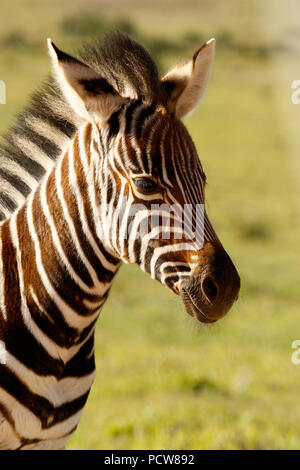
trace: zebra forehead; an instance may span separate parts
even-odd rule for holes
[[[190,155],[197,155],[196,149],[193,141],[188,131],[182,122],[173,115],[169,114],[163,106],[158,105],[154,111],[150,106],[145,109],[152,110],[152,114],[144,111],[141,119],[136,115],[136,122],[134,127],[135,135],[140,137],[142,143],[149,148],[150,142],[152,145],[152,150],[164,148],[168,150],[168,153],[178,153],[180,147],[181,151]]]
[[[182,122],[174,116],[165,111],[162,105],[147,105],[140,102],[142,101],[130,101],[126,108],[117,112],[125,118],[124,132],[123,138],[126,145],[126,160],[131,169],[134,173],[149,173],[154,176],[158,176],[164,172],[166,166],[172,174],[171,168],[177,166],[177,174],[182,171],[191,173],[190,178],[193,178],[193,172],[197,167],[202,174],[202,167],[193,141],[188,131]],[[122,116],[118,117],[122,120]]]

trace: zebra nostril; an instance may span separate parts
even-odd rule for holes
[[[218,289],[215,283],[212,279],[211,277],[207,277],[203,280],[202,285],[202,290],[205,295],[210,302],[213,302],[216,298],[218,293]]]

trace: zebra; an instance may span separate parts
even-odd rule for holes
[[[182,298],[187,313],[204,323],[215,322],[227,313],[238,296],[240,285],[239,275],[211,225],[205,209],[204,193],[206,178],[194,144],[181,119],[201,105],[214,57],[215,39],[209,40],[186,62],[173,68],[161,78],[149,53],[138,43],[124,33],[114,32],[83,47],[75,58],[62,51],[49,39],[48,46],[53,73],[2,140],[0,154],[0,449],[63,449],[76,429],[95,376],[94,343],[95,324],[109,293],[114,278],[123,262],[135,264]],[[166,227],[160,209],[175,206],[180,208],[202,206],[202,239],[192,238],[195,217],[190,214],[188,231],[178,229],[175,222],[178,212],[170,215],[171,224]],[[153,227],[149,221],[154,214],[158,216]]]

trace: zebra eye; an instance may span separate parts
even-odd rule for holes
[[[149,178],[145,177],[138,177],[133,180],[134,184],[139,191],[144,193],[145,194],[150,194],[155,192],[159,190],[159,188],[155,181]]]

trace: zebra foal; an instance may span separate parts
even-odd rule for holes
[[[214,40],[210,40],[199,49],[190,61],[173,69],[160,80],[156,67],[148,53],[125,34],[115,33],[108,36],[102,45],[96,42],[82,51],[79,60],[62,52],[49,40],[48,45],[52,63],[54,82],[19,119],[19,124],[5,137],[0,160],[0,280],[0,337],[2,349],[0,368],[0,449],[59,449],[64,447],[76,428],[95,376],[94,347],[95,324],[115,276],[122,262],[138,264],[143,270],[181,296],[188,313],[203,322],[213,322],[225,315],[237,298],[240,282],[235,268],[210,224],[204,206],[205,175],[194,145],[181,119],[199,105],[206,87],[214,54]],[[197,238],[197,219],[195,215],[197,206],[203,208],[201,222],[202,236]],[[185,213],[185,226],[179,224],[181,212]]]

